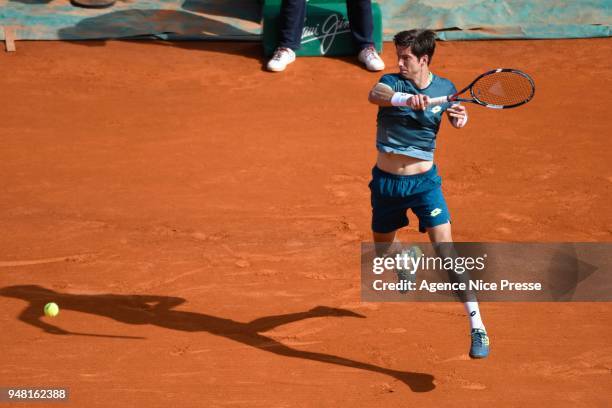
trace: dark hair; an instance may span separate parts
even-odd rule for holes
[[[420,59],[424,55],[428,55],[428,64],[431,63],[435,49],[436,43],[436,35],[432,30],[414,29],[413,30],[403,31],[400,32],[395,35],[393,40],[396,47],[410,47],[411,53]]]

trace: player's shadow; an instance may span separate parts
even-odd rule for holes
[[[147,295],[119,295],[111,294],[89,295],[60,293],[37,285],[21,285],[0,288],[0,296],[21,299],[29,303],[19,316],[20,320],[50,333],[60,335],[88,335],[104,337],[122,337],[69,332],[51,324],[42,319],[41,313],[45,303],[52,301],[57,302],[63,310],[70,310],[103,316],[128,324],[150,324],[174,330],[193,332],[203,331],[220,336],[269,352],[288,357],[306,359],[376,372],[391,376],[405,383],[415,392],[426,392],[435,389],[432,375],[423,373],[399,371],[328,354],[298,350],[287,346],[271,338],[261,334],[278,326],[309,318],[328,316],[364,318],[364,316],[349,310],[319,306],[307,311],[281,315],[262,317],[246,323],[199,313],[176,310],[172,309],[185,302],[183,298]]]

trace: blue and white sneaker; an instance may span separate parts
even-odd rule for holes
[[[409,269],[395,269],[398,277],[398,283],[405,282],[406,286],[409,282],[416,283],[416,270],[408,268]],[[422,252],[418,246],[414,246],[401,252],[402,259],[404,256],[417,260],[422,256]],[[398,292],[404,294],[409,291],[407,290],[401,290]]]
[[[489,344],[490,344],[488,336],[485,330],[481,329],[472,329],[471,334],[471,344],[469,356],[474,359],[485,358],[489,355]]]

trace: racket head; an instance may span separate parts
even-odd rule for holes
[[[503,109],[513,108],[524,104],[530,101],[533,97],[535,93],[535,84],[532,78],[527,74],[519,70],[508,68],[499,68],[484,73],[475,79],[469,87],[470,93],[474,102],[490,108]]]

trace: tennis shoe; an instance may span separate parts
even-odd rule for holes
[[[481,329],[472,329],[471,334],[471,344],[469,356],[474,359],[485,358],[489,355],[489,345],[490,344],[488,336],[485,330]]]
[[[292,49],[284,47],[277,47],[272,57],[267,64],[267,70],[274,72],[280,72],[286,69],[287,65],[295,61],[296,57],[295,53]]]
[[[406,282],[405,283],[407,287],[409,281],[415,283],[416,283],[416,271],[410,268],[406,269],[402,268],[397,268],[396,271],[398,278],[398,283]],[[412,247],[401,252],[401,259],[404,259],[405,257],[414,259],[418,260],[421,255],[421,250],[417,247]],[[398,292],[404,294],[408,292],[408,288],[400,290]]]
[[[365,48],[361,50],[358,56],[358,60],[364,64],[366,68],[370,71],[380,71],[384,69],[385,65],[383,61],[378,54],[376,50],[373,46]]]

